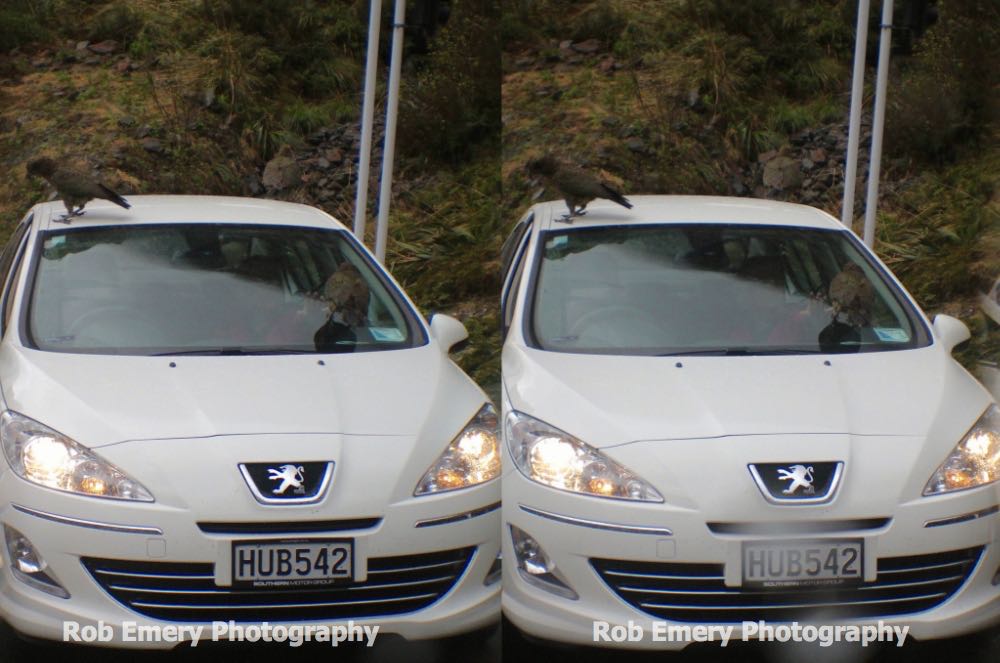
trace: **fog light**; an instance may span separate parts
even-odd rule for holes
[[[548,557],[535,539],[515,526],[510,525],[510,529],[517,568],[520,577],[530,584],[568,599],[577,600],[579,596],[555,574],[555,564]]]
[[[8,525],[4,525],[4,533],[12,574],[21,581],[30,586],[60,598],[69,598],[69,594],[57,581],[45,561],[26,537],[17,530]]]
[[[484,585],[492,585],[501,579],[502,575],[502,554],[498,554],[487,573],[484,581]]]

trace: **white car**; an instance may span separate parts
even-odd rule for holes
[[[562,202],[534,205],[505,245],[502,319],[506,334],[502,362],[504,615],[527,636],[570,643],[635,648],[682,648],[688,642],[662,637],[674,624],[733,625],[739,639],[747,622],[909,625],[913,639],[950,637],[986,628],[1000,620],[1000,410],[986,390],[951,357],[952,347],[970,337],[963,323],[941,314],[931,324],[887,268],[834,218],[816,209],[787,203],[710,197],[635,196],[631,211],[599,201],[582,216],[566,221]],[[642,638],[608,641],[600,623],[641,628]]]
[[[253,199],[181,196],[133,196],[131,211],[96,201],[67,225],[59,201],[35,206],[17,227],[0,260],[2,278],[0,521],[0,618],[24,635],[53,640],[86,633],[83,627],[104,624],[114,633],[93,644],[129,647],[173,647],[176,642],[125,640],[122,629],[219,622],[334,625],[350,621],[418,640],[488,628],[499,620],[499,458],[497,418],[487,397],[447,356],[467,334],[459,321],[438,314],[427,325],[396,283],[337,220],[308,206]]]

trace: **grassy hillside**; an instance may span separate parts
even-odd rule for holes
[[[400,150],[390,227],[389,266],[425,310],[456,313],[472,331],[473,344],[459,359],[482,384],[495,384],[499,374],[496,312],[499,245],[519,214],[537,196],[552,197],[524,175],[524,162],[550,148],[619,177],[629,193],[715,193],[807,201],[839,216],[855,3],[845,0],[504,0],[452,0],[446,23],[415,13],[419,3],[411,2],[401,107]],[[316,204],[349,223],[353,214],[357,128],[368,2],[360,0],[5,0],[0,12],[0,235],[34,202],[49,195],[45,184],[25,177],[24,162],[36,154],[73,160],[126,193],[181,192],[271,196]],[[998,334],[976,311],[973,294],[1000,271],[1000,142],[997,134],[999,10],[990,0],[939,0],[941,20],[918,41],[913,55],[894,57],[877,248],[928,310],[958,313],[977,335],[962,358],[1000,357]],[[283,144],[291,147],[302,170],[301,180],[270,194],[260,189],[263,168]],[[763,174],[779,155],[797,164],[801,181],[765,187]],[[381,54],[385,63],[391,10],[386,4]],[[368,213],[375,217],[375,188]]]
[[[620,179],[626,193],[683,193],[757,196],[813,204],[840,218],[856,3],[848,0],[822,0],[806,3],[789,0],[513,0],[504,5],[504,213],[511,222],[535,197],[555,197],[528,178],[523,166],[529,159],[549,150]],[[971,0],[940,0],[940,20],[918,40],[912,54],[893,56],[876,249],[929,312],[944,311],[963,317],[976,336],[960,357],[971,367],[977,358],[1000,360],[1000,334],[974,307],[975,294],[1000,273],[1000,160],[997,55],[1000,42],[1000,8],[994,3]],[[874,21],[871,29],[862,162],[867,160],[877,39]],[[776,157],[786,157],[796,176],[777,185],[763,176]],[[866,179],[863,163],[856,208],[859,233]]]

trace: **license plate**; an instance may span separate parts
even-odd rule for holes
[[[744,542],[742,548],[742,577],[744,586],[773,587],[783,587],[809,585],[835,585],[862,582],[864,577],[863,552],[863,541],[859,539],[846,540],[825,540],[770,542]]]
[[[342,582],[350,582],[353,578],[353,539],[298,539],[277,541],[233,541],[232,556],[232,583],[234,587],[288,587],[312,585],[326,585]]]

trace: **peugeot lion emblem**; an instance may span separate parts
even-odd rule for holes
[[[290,464],[286,464],[276,468],[268,468],[269,479],[273,481],[281,481],[278,487],[272,490],[272,494],[283,495],[288,488],[293,488],[293,494],[301,495],[305,493],[304,481],[305,479],[304,475],[305,471],[302,465],[297,466]]]
[[[781,493],[788,495],[793,495],[799,487],[803,487],[802,495],[815,495],[815,489],[813,486],[813,467],[796,464],[786,469],[782,468],[778,468],[778,477],[779,481],[785,481],[789,480],[792,482]]]
[[[802,505],[826,503],[834,499],[845,468],[844,461],[795,460],[791,459],[784,462],[749,463],[747,468],[763,497],[768,503],[786,505]]]
[[[316,503],[322,500],[333,477],[335,462],[331,461],[305,461],[283,459],[269,462],[261,462],[239,463],[239,470],[255,500],[261,504],[274,505],[299,505]]]

